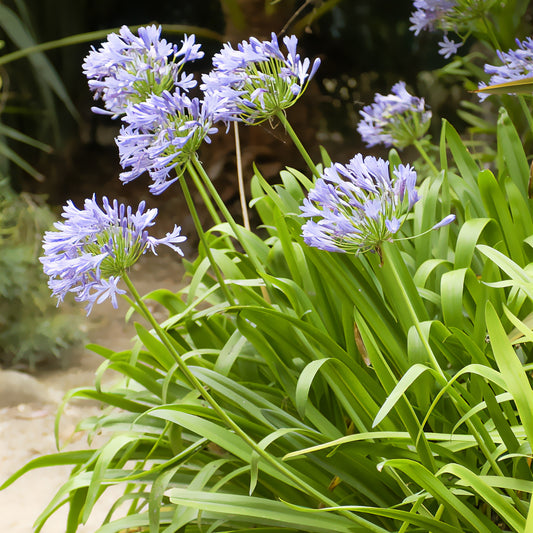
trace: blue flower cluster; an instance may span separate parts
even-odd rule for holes
[[[172,161],[180,156],[182,148],[187,144],[189,153],[197,149],[199,142],[192,149],[185,140],[203,138],[198,132],[211,131],[211,116],[200,123],[192,112],[193,120],[168,120],[160,128],[159,119],[169,111],[174,114],[180,109],[191,107],[190,100],[184,95],[198,84],[192,75],[181,72],[186,63],[202,58],[204,54],[196,43],[194,35],[184,38],[180,47],[161,38],[161,27],[152,26],[139,28],[137,37],[126,26],[122,27],[119,34],[110,34],[106,42],[97,50],[93,48],[84,61],[83,68],[91,89],[103,101],[105,109],[93,108],[95,112],[121,116],[127,124],[117,140],[123,168],[132,167],[121,174],[121,180],[127,182],[148,171],[154,182],[151,189],[154,194],[159,194],[175,180],[166,181],[166,176],[178,162],[163,170],[161,160]],[[179,121],[180,131],[174,131],[168,124]],[[174,142],[177,136],[182,141]],[[185,131],[188,127],[194,132]]]
[[[379,251],[381,244],[385,241],[390,241],[399,231],[408,213],[419,198],[416,188],[417,175],[414,169],[408,165],[400,165],[390,173],[389,162],[379,158],[357,154],[346,166],[336,163],[325,169],[321,178],[317,180],[301,208],[302,216],[310,219],[302,226],[302,233],[306,244],[328,251],[360,253],[368,251]]]
[[[271,41],[261,42],[253,38],[243,43],[234,51],[228,43],[214,58],[214,71],[204,77],[201,97],[189,97],[188,92],[198,84],[192,75],[181,71],[187,63],[204,57],[194,36],[185,37],[179,47],[161,38],[161,27],[141,27],[136,36],[124,25],[118,34],[112,33],[97,51],[94,46],[84,61],[83,69],[95,98],[103,101],[104,109],[92,108],[95,112],[121,117],[124,122],[117,140],[122,168],[121,180],[128,183],[147,171],[152,179],[151,192],[158,195],[179,178],[203,141],[209,142],[209,136],[217,131],[216,123],[243,120],[250,123],[274,114],[292,104],[303,92],[319,65],[318,59],[311,67],[309,59],[302,60],[296,50],[297,37],[285,37],[284,42],[287,52],[283,55],[274,34]],[[67,293],[74,293],[77,301],[86,301],[88,314],[94,305],[109,298],[117,307],[117,295],[125,293],[117,284],[127,271],[149,248],[153,253],[158,245],[164,244],[182,253],[177,245],[185,240],[177,226],[161,240],[148,235],[147,228],[153,225],[157,209],[146,210],[143,201],[134,214],[131,208],[104,198],[100,209],[94,197],[86,200],[82,211],[68,201],[63,213],[64,222],[56,223],[55,230],[45,233],[41,260],[53,294],[61,302]]]
[[[152,95],[144,102],[129,106],[123,119],[125,123],[116,139],[122,167],[131,169],[121,173],[120,178],[125,184],[147,171],[154,182],[148,187],[153,194],[160,194],[181,176],[189,159],[194,155],[204,140],[209,143],[209,135],[218,132],[213,123],[227,116],[228,110],[226,101],[222,98],[208,95],[202,100],[191,98],[179,92],[164,91],[160,96]],[[175,170],[175,177],[170,178],[171,170]]]
[[[70,200],[64,208],[62,216],[65,222],[55,222],[55,230],[46,232],[43,243],[44,255],[40,258],[45,274],[49,276],[49,287],[60,303],[68,292],[74,293],[76,301],[87,302],[86,311],[90,313],[95,303],[100,303],[110,298],[114,307],[117,308],[117,295],[126,293],[117,285],[123,275],[148,249],[155,254],[156,247],[162,244],[170,247],[181,255],[182,251],[177,245],[187,239],[180,235],[180,227],[175,226],[173,230],[160,240],[149,235],[147,229],[152,226],[157,215],[157,209],[145,210],[145,203],[141,201],[136,212],[115,200],[111,204],[105,196],[100,207],[94,197],[85,200],[83,209],[78,209]]]
[[[486,64],[484,69],[487,74],[491,74],[489,85],[495,85],[503,83],[515,81],[533,76],[533,39],[529,37],[522,41],[516,40],[519,49],[514,50],[510,50],[506,53],[498,50],[497,55],[503,64],[499,66],[495,65]],[[490,95],[487,93],[477,93],[482,101]],[[479,85],[479,89],[482,89],[488,85],[482,81]]]
[[[83,64],[83,70],[88,79],[89,87],[94,93],[95,99],[101,98],[106,109],[92,108],[94,112],[118,116],[123,114],[129,104],[142,101],[152,93],[159,94],[164,90],[172,90],[176,88],[187,91],[197,85],[191,74],[180,73],[185,63],[202,58],[204,53],[199,50],[200,45],[195,43],[195,36],[185,37],[180,48],[160,38],[161,28],[153,26],[139,28],[137,37],[124,25],[118,35],[113,33],[108,36],[108,40],[97,50],[93,47]]]
[[[200,98],[189,98],[188,91],[197,85],[192,75],[181,72],[184,65],[203,56],[193,36],[185,37],[180,48],[160,38],[161,28],[152,26],[139,29],[137,37],[125,26],[117,34],[111,34],[101,48],[92,50],[85,59],[84,70],[96,98],[103,99],[105,110],[93,108],[97,112],[120,116],[125,124],[117,139],[122,167],[121,180],[127,183],[147,171],[154,182],[149,188],[153,194],[160,194],[183,174],[188,162],[198,150],[203,140],[209,143],[209,136],[217,131],[216,122],[223,122],[228,126],[232,121],[259,122],[292,105],[301,95],[320,64],[318,58],[312,65],[308,57],[302,60],[297,51],[297,37],[284,37],[286,53],[282,52],[274,33],[271,40],[262,42],[253,38],[240,44],[236,50],[228,43],[213,58],[213,71],[203,76]]]
[[[404,148],[423,138],[429,127],[431,118],[431,111],[427,110],[424,99],[411,95],[406,89],[405,82],[399,82],[392,87],[392,94],[386,95],[376,94],[374,103],[364,107],[360,113],[363,119],[359,123],[357,128],[364,142],[370,147],[383,143],[387,147],[396,146],[400,148]]]
[[[276,35],[272,33],[270,41],[260,41],[254,38],[241,42],[235,50],[230,44],[224,45],[223,49],[213,57],[213,70],[202,78],[202,87],[206,93],[214,93],[226,98],[233,106],[234,119],[250,124],[261,122],[272,117],[275,113],[292,106],[301,95],[316,72],[320,64],[320,59],[315,59],[312,65],[308,58],[302,60],[296,49],[298,41],[295,36],[287,36],[282,40],[286,50],[286,54],[281,51]]]

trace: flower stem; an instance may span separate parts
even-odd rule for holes
[[[180,370],[193,388],[197,390],[204,399],[226,425],[258,454],[262,459],[284,475],[284,477],[305,493],[315,498],[324,505],[333,507],[338,504],[301,479],[286,466],[257,444],[227,413],[210,394],[189,368],[170,340],[169,335],[159,324],[144,302],[128,275],[124,272],[123,279],[142,314],[154,329],[161,341],[173,356]],[[381,532],[384,530],[348,511],[339,510],[339,513],[356,523],[367,527],[369,531]]]
[[[239,189],[239,194],[244,227],[250,231],[250,225],[247,207],[246,202],[246,197],[244,187],[243,172],[242,165],[241,150],[238,123],[234,121],[235,150],[236,148],[236,159],[237,173]]]
[[[428,164],[436,176],[439,172],[437,168],[427,153],[422,144],[418,139],[414,139],[413,142],[414,145],[422,157]]]
[[[220,224],[221,220],[214,206],[206,192],[204,187],[202,187],[200,180],[197,173],[189,167],[188,168],[189,173],[198,191],[201,196],[204,203],[212,219],[215,224]]]
[[[188,187],[184,178],[182,177],[179,181],[182,187],[182,189],[198,235],[210,263],[213,269],[216,278],[223,292],[225,297],[230,304],[234,305],[234,300],[223,278],[219,268],[213,257],[212,252],[206,239],[201,223]]]
[[[488,40],[492,45],[493,46],[495,51],[500,50],[502,50],[502,48],[493,29],[492,25],[487,19],[487,17],[483,14],[481,18],[482,18],[483,24],[486,30],[486,35],[487,33]]]
[[[215,224],[218,225],[222,223],[222,221],[217,211],[205,189],[199,176],[195,169],[193,165],[188,165],[187,168],[188,172],[192,179],[194,183],[196,188],[200,194],[204,203],[210,214]],[[224,236],[224,241],[228,249],[234,250],[233,244],[231,240],[228,236]]]
[[[294,130],[287,119],[283,110],[279,110],[276,114],[294,143],[297,148],[311,171],[316,178],[320,178],[320,175],[316,167],[308,153],[296,134]]]
[[[197,170],[211,196],[217,205],[223,216],[230,226],[234,233],[236,238],[240,243],[254,265],[260,272],[261,266],[254,254],[249,251],[242,233],[241,229],[236,222],[220,196],[200,162],[196,156],[194,156],[192,162],[187,163],[189,168],[189,166]]]
[[[248,247],[245,239],[240,227],[238,225],[222,200],[216,189],[196,156],[188,164],[192,169],[196,168],[203,180],[206,187],[226,220],[232,229],[236,238],[240,243],[259,276],[262,271],[263,273],[264,268],[254,252]],[[267,287],[269,286],[269,282],[265,280],[266,286],[262,286],[261,290],[263,297],[267,303],[270,303],[270,298]]]
[[[521,107],[526,117],[531,132],[533,135],[533,119],[530,108],[528,106],[525,101],[525,99],[523,95],[518,95],[518,99]]]

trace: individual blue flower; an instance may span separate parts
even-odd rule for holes
[[[317,57],[312,64],[308,58],[302,59],[296,50],[298,42],[295,36],[284,36],[283,43],[286,51],[281,50],[277,37],[273,32],[270,41],[260,41],[253,37],[248,41],[241,42],[235,50],[228,42],[213,58],[213,70],[202,78],[203,83],[201,87],[205,92],[219,94],[231,103],[233,114],[226,119],[239,120],[249,124],[258,123],[293,105],[303,93],[320,65],[320,61]]]
[[[118,35],[113,32],[97,51],[94,46],[83,63],[84,74],[87,76],[90,89],[94,92],[95,99],[101,98],[106,109],[92,108],[95,112],[117,116],[123,114],[128,104],[144,101],[151,93],[160,94],[165,90],[173,90],[177,88],[186,91],[195,86],[196,82],[191,75],[181,72],[185,63],[201,58],[204,54],[200,50],[200,45],[195,43],[195,37],[185,35],[180,47],[160,38],[161,27],[151,26],[139,28],[137,37],[124,25]]]
[[[172,93],[165,91],[159,96],[153,95],[144,102],[129,106],[123,119],[125,123],[116,139],[122,167],[126,170],[120,174],[120,178],[125,184],[147,171],[154,182],[149,187],[152,194],[160,194],[181,176],[187,163],[195,154],[203,141],[210,142],[209,136],[218,130],[213,124],[226,116],[227,112],[224,99],[217,95],[206,95],[204,99],[191,98],[179,92]]]
[[[408,214],[419,198],[416,188],[417,175],[414,169],[408,165],[399,165],[390,172],[389,162],[379,158],[358,154],[346,165],[335,163],[325,169],[301,207],[301,216],[309,218],[302,228],[302,233],[306,244],[326,251],[360,253],[379,250],[383,241],[391,241],[400,229]]]
[[[134,263],[148,250],[155,252],[158,245],[163,244],[184,255],[177,245],[186,240],[177,226],[163,238],[158,239],[148,234],[148,228],[154,225],[157,209],[145,210],[145,202],[140,203],[136,212],[115,200],[111,204],[105,196],[100,207],[94,197],[85,200],[83,209],[78,209],[70,200],[64,208],[62,216],[64,221],[54,223],[55,230],[46,232],[43,241],[44,255],[40,258],[45,274],[49,276],[49,285],[53,296],[57,297],[59,304],[68,293],[74,293],[76,301],[87,302],[86,311],[90,313],[95,303],[110,299],[114,307],[118,307],[117,296],[126,292],[117,286],[121,278]]]
[[[370,147],[383,143],[387,147],[395,146],[399,148],[404,148],[423,138],[429,127],[432,113],[426,108],[424,99],[411,95],[406,89],[405,82],[399,82],[392,87],[392,94],[386,95],[376,94],[374,103],[364,107],[360,113],[363,119],[359,122],[357,129],[366,145]]]
[[[450,39],[449,39],[447,35],[444,35],[443,40],[437,44],[439,44],[440,49],[438,53],[444,56],[445,59],[447,59],[453,55],[455,55],[460,47],[464,44],[462,43],[457,43]]]
[[[494,65],[486,64],[484,68],[485,72],[491,75],[489,85],[496,85],[504,83],[516,81],[526,78],[533,77],[533,39],[529,37],[522,41],[516,40],[518,47],[516,50],[510,50],[506,53],[498,50],[497,54],[503,65]],[[480,92],[478,95],[482,101],[489,96],[489,93]],[[483,89],[488,85],[481,81],[478,88]]]

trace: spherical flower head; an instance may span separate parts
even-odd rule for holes
[[[510,50],[506,53],[498,50],[497,54],[503,65],[494,65],[486,64],[484,69],[487,74],[491,74],[489,85],[495,85],[519,80],[533,76],[533,39],[529,37],[522,41],[516,40],[518,47],[516,50]],[[477,93],[482,101],[490,95],[487,93]],[[483,81],[479,85],[479,90],[487,86]]]
[[[124,25],[118,35],[113,32],[97,51],[94,46],[83,63],[83,70],[88,79],[90,89],[94,92],[95,99],[101,98],[106,109],[92,108],[95,112],[117,116],[123,114],[129,104],[144,101],[149,94],[160,94],[165,90],[174,90],[175,86],[185,91],[197,85],[191,76],[181,72],[185,63],[203,57],[199,44],[195,44],[195,36],[185,36],[180,47],[160,38],[161,27],[151,26],[139,28],[137,37]]]
[[[181,176],[189,160],[193,157],[203,141],[210,142],[209,136],[218,130],[212,125],[227,113],[224,99],[215,95],[206,95],[204,99],[191,98],[179,92],[171,93],[165,90],[160,96],[152,95],[145,102],[129,106],[123,119],[125,123],[116,139],[122,167],[131,169],[121,173],[120,178],[125,184],[147,171],[153,181],[150,190],[153,194],[160,194]],[[173,169],[175,173],[171,176]]]
[[[379,250],[383,241],[392,241],[401,228],[410,210],[419,199],[416,189],[416,172],[411,166],[398,165],[390,173],[389,162],[379,158],[358,154],[346,165],[335,163],[325,169],[301,207],[302,216],[310,219],[302,226],[302,233],[306,244],[326,251],[360,253]]]
[[[377,93],[373,104],[364,107],[360,113],[363,119],[358,125],[357,129],[368,148],[382,143],[388,147],[395,146],[399,148],[404,148],[423,138],[429,128],[431,117],[431,111],[427,110],[424,99],[413,96],[407,91],[404,82],[399,82],[392,87],[392,93],[385,96]]]
[[[121,277],[148,249],[154,253],[157,246],[163,244],[184,255],[177,245],[187,239],[180,235],[180,228],[175,226],[173,231],[160,240],[150,236],[147,229],[153,225],[157,214],[157,209],[145,210],[145,203],[141,201],[135,213],[131,207],[120,204],[115,200],[111,203],[104,197],[100,208],[94,196],[85,200],[83,209],[78,209],[70,200],[64,208],[62,216],[64,221],[54,224],[55,230],[46,232],[43,241],[44,255],[40,258],[45,274],[49,276],[49,286],[52,291],[52,295],[58,298],[58,304],[62,301],[67,293],[74,293],[76,301],[87,302],[86,311],[90,313],[95,303],[100,303],[109,298],[117,309],[117,296],[126,292],[118,287]]]
[[[286,36],[283,40],[285,51],[281,50],[276,34],[272,33],[270,41],[260,41],[252,37],[249,41],[242,41],[235,50],[228,42],[213,59],[213,70],[202,78],[203,82],[201,87],[205,92],[220,94],[232,104],[233,115],[225,118],[229,120],[238,120],[250,124],[258,123],[270,118],[278,112],[292,106],[301,96],[320,65],[320,61],[317,57],[312,64],[308,58],[302,60],[296,49],[298,42],[295,36]]]

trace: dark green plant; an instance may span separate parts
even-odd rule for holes
[[[43,362],[61,358],[65,348],[82,342],[84,336],[72,315],[57,309],[50,296],[38,257],[41,253],[41,233],[50,226],[54,217],[50,209],[40,200],[25,194],[19,195],[13,192],[6,179],[0,179],[0,365],[5,367],[14,366],[31,370]]]
[[[137,339],[132,349],[116,352],[95,345],[91,348],[106,360],[99,374],[109,369],[121,373],[124,380],[109,390],[100,387],[72,390],[67,397],[95,399],[117,409],[81,422],[79,430],[109,432],[109,441],[97,450],[65,452],[36,459],[6,482],[34,467],[72,463],[72,475],[36,521],[39,528],[60,505],[69,504],[68,533],[86,521],[103,490],[121,483],[124,495],[115,504],[128,503],[128,511],[117,518],[114,507],[98,533],[117,533],[133,527],[148,532],[260,531],[277,532],[388,532],[496,533],[502,530],[525,532],[532,521],[529,500],[533,485],[527,461],[533,436],[530,409],[533,391],[529,377],[533,284],[529,274],[532,219],[527,203],[528,164],[513,126],[502,111],[498,131],[501,155],[499,176],[479,168],[450,124],[443,123],[441,171],[425,180],[406,234],[420,234],[453,208],[459,223],[414,239],[383,244],[383,257],[328,253],[305,246],[300,235],[302,220],[296,214],[311,180],[295,170],[283,171],[280,185],[270,186],[257,171],[253,185],[253,202],[269,235],[263,240],[229,220],[208,231],[200,248],[198,260],[186,264],[191,280],[178,295],[161,288],[141,298],[128,279],[132,306],[143,323],[136,323]],[[168,309],[168,319],[157,324],[144,303],[153,299]],[[237,233],[245,254],[227,245]],[[214,258],[225,287],[209,271]],[[399,156],[392,150],[390,158],[396,165]]]

